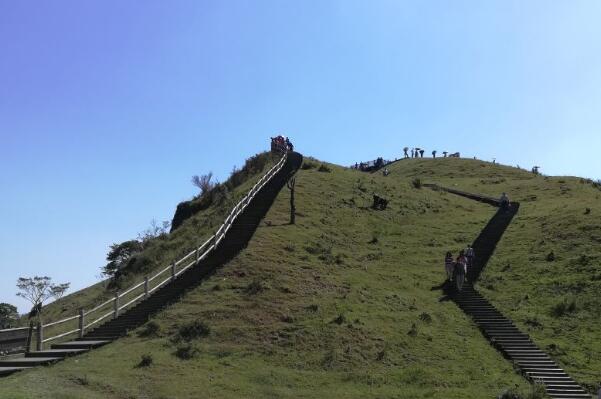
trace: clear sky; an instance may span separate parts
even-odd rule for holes
[[[301,153],[344,165],[381,156],[388,158],[400,157],[404,145],[455,152],[524,167],[540,165],[545,174],[566,174],[601,178],[601,57],[601,3],[597,1],[491,1],[284,1],[49,1],[0,3],[0,300],[16,304],[22,312],[29,307],[14,294],[18,276],[49,275],[59,282],[70,281],[74,290],[97,281],[109,244],[136,237],[153,220],[170,220],[177,203],[196,194],[189,177],[211,171],[221,180],[247,157],[268,148],[268,136],[281,132],[290,136]]]

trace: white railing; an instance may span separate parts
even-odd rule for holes
[[[287,159],[287,151],[283,151],[281,159],[265,173],[243,198],[236,204],[215,233],[202,244],[180,259],[165,267],[153,276],[146,276],[143,281],[137,283],[123,292],[116,292],[114,297],[89,310],[80,309],[79,314],[45,324],[40,323],[35,327],[36,335],[36,347],[38,351],[43,349],[43,344],[52,341],[77,333],[82,338],[86,330],[111,316],[117,318],[120,312],[142,299],[146,298],[161,287],[173,280],[200,261],[206,258],[221,242],[238,216],[243,212],[251,201],[262,188],[281,170]],[[45,331],[51,327],[55,328],[61,326],[57,334],[44,339]]]

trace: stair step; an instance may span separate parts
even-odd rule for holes
[[[0,360],[0,367],[32,367],[52,363],[57,361],[62,360],[62,357],[31,357],[33,358],[25,357],[20,358],[16,358],[3,360]]]
[[[47,350],[30,352],[25,355],[25,357],[65,357],[78,354],[83,353],[88,351],[88,349],[78,349],[72,348],[74,349],[49,349]]]
[[[87,340],[85,341],[73,341],[55,344],[50,347],[53,349],[90,349],[100,347],[112,341],[106,340]]]

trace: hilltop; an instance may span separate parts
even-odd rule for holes
[[[523,170],[472,160],[448,159],[405,159],[389,166],[390,176],[364,173],[308,158],[297,174],[296,196],[297,224],[288,224],[290,192],[283,189],[245,250],[181,300],[157,314],[151,322],[110,345],[56,365],[15,374],[0,382],[0,396],[65,398],[180,397],[318,397],[473,398],[494,397],[509,387],[528,392],[530,384],[487,342],[471,321],[437,288],[444,279],[442,261],[446,250],[456,252],[474,239],[496,210],[488,206],[449,194],[419,187],[417,180],[497,197],[504,190],[523,205],[499,245],[476,287],[553,355],[575,378],[591,387],[599,381],[601,366],[600,332],[594,320],[601,310],[601,302],[595,294],[601,286],[599,204],[600,190],[590,182],[579,178],[537,176]],[[227,210],[227,201],[199,209],[145,255],[154,261],[149,271],[184,253],[218,224]],[[52,316],[63,314],[109,295],[102,283],[55,303]],[[390,200],[386,210],[378,211],[370,208],[373,192]],[[254,174],[234,189],[232,196],[242,195],[260,174]],[[153,363],[147,367],[137,367],[143,355],[150,355]]]

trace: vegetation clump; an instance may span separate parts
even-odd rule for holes
[[[330,173],[331,171],[331,169],[327,166],[325,164],[321,164],[319,168],[317,170],[320,172]]]
[[[138,368],[145,368],[151,366],[153,363],[153,357],[149,354],[145,354],[141,356],[141,360],[139,362],[135,367]]]
[[[411,183],[414,188],[417,189],[421,189],[422,187],[422,183],[421,179],[416,177],[417,178],[412,179]]]
[[[228,179],[224,183],[214,182],[211,181],[212,173],[199,176],[193,176],[192,183],[200,189],[200,194],[189,201],[179,203],[171,223],[171,231],[173,232],[181,226],[183,222],[199,212],[207,209],[214,204],[220,204],[229,197],[232,190],[239,186],[253,176],[263,171],[268,164],[275,161],[274,155],[269,152],[264,152],[255,155],[247,159],[243,167],[239,169],[234,167]]]
[[[175,351],[174,354],[176,357],[182,360],[189,360],[194,358],[198,356],[200,352],[200,350],[196,347],[190,344],[185,344],[187,345],[178,346]]]
[[[551,307],[551,315],[555,317],[561,317],[576,311],[577,307],[575,300],[568,300],[564,299]]]
[[[194,320],[180,326],[174,338],[174,342],[189,342],[209,335],[211,330],[207,324],[202,321],[198,320]]]
[[[16,307],[10,304],[6,303],[0,303],[0,329],[7,329],[16,326],[19,316]]]
[[[426,323],[430,323],[432,322],[432,318],[429,313],[423,312],[419,315],[419,319],[424,322]]]
[[[317,166],[315,163],[307,160],[305,160],[302,165],[301,168],[301,170],[308,170],[316,168]]]
[[[160,331],[160,326],[157,322],[153,321],[150,321],[144,325],[142,329],[138,332],[138,336],[141,337],[156,337],[159,335]]]
[[[255,278],[249,283],[245,289],[245,292],[249,295],[255,295],[265,290],[266,289],[265,285],[261,279]]]

